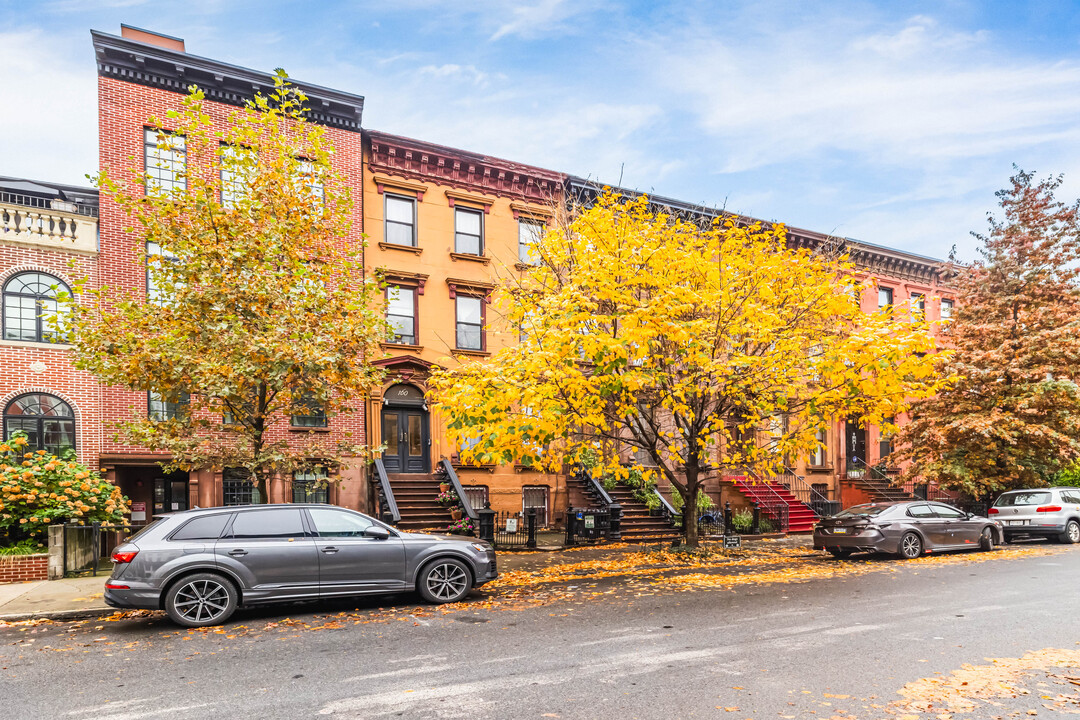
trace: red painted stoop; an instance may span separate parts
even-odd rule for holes
[[[736,476],[734,479],[736,488],[752,501],[763,502],[775,501],[777,496],[788,505],[789,533],[811,532],[818,517],[810,507],[798,500],[796,496],[783,484],[766,480],[753,480]]]

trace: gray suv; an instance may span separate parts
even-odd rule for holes
[[[998,497],[989,510],[990,516],[1001,522],[1007,542],[1019,537],[1043,537],[1060,542],[1069,543],[1080,543],[1080,489],[1072,487],[1051,487],[1053,488],[1028,489],[1005,492]]]
[[[190,628],[223,623],[239,605],[415,591],[432,604],[461,601],[471,589],[497,578],[496,554],[490,544],[470,538],[401,532],[359,512],[327,505],[273,505],[199,509],[160,516],[113,551],[114,571],[105,586],[105,603],[117,608],[164,609],[174,622]]]

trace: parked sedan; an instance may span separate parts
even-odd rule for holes
[[[991,519],[964,512],[943,503],[923,501],[907,501],[888,503],[873,503],[853,506],[819,522],[814,529],[814,547],[841,558],[860,551],[891,553],[909,559],[916,558],[925,553],[976,548],[989,550],[1004,540],[1001,524]]]
[[[997,498],[988,512],[1003,524],[1005,537],[1009,541],[1017,537],[1044,537],[1056,542],[1071,543],[1080,543],[1080,489],[1072,487],[1039,488],[1005,492]]]
[[[105,603],[118,608],[164,609],[174,622],[190,628],[223,623],[239,605],[409,591],[416,590],[427,602],[444,603],[460,601],[471,589],[497,578],[496,555],[490,544],[470,538],[405,533],[358,512],[326,505],[274,505],[200,509],[161,516],[113,552],[114,571],[105,586]]]

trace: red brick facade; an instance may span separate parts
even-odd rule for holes
[[[45,553],[35,555],[11,556],[0,556],[0,584],[19,582],[39,581],[48,580],[48,566],[49,556]]]

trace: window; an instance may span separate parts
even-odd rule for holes
[[[542,527],[547,525],[548,496],[548,486],[539,486],[537,487],[527,487],[523,488],[523,513],[527,514],[528,508],[536,508],[537,527]]]
[[[463,489],[465,497],[469,504],[474,509],[482,509],[487,507],[489,502],[489,490],[487,486],[464,486]]]
[[[455,251],[462,254],[483,255],[482,228],[482,222],[483,216],[481,211],[462,208],[455,208]]]
[[[65,283],[51,276],[36,272],[24,272],[13,276],[3,286],[3,336],[5,340],[33,342],[61,342],[65,339],[64,320],[66,313],[61,309],[58,299],[62,293],[69,297],[71,291]],[[57,318],[60,327],[56,326],[51,318]]]
[[[226,513],[196,518],[184,525],[169,538],[170,541],[191,540],[215,540],[219,538],[232,514]]]
[[[333,537],[338,538],[364,537],[368,528],[372,527],[374,523],[362,516],[340,510],[316,508],[308,510],[319,538]]]
[[[1047,491],[1022,491],[1002,494],[993,504],[997,507],[1025,506],[1032,505],[1040,505],[1050,503],[1052,499],[1051,493]]]
[[[879,441],[879,459],[883,461],[893,452],[892,439],[892,433],[881,430]],[[895,417],[888,417],[884,419],[884,424],[889,425],[895,425]]]
[[[1080,491],[1062,491],[1061,494],[1062,501],[1067,503],[1080,504]]]
[[[286,539],[306,536],[303,525],[300,509],[294,508],[282,508],[243,512],[238,513],[234,519],[230,536],[237,539]]]
[[[828,464],[827,445],[827,431],[824,429],[820,429],[815,433],[815,438],[819,444],[815,449],[810,459],[811,466],[818,467],[824,467]]]
[[[325,190],[322,177],[321,169],[316,166],[314,162],[301,158],[298,161],[296,178],[304,189],[309,198],[313,200],[317,204],[321,206],[325,199]]]
[[[256,174],[256,157],[254,151],[246,147],[231,145],[222,145],[220,149],[220,164],[221,202],[227,208],[231,208],[248,193],[250,185]]]
[[[950,299],[941,299],[940,318],[943,323],[947,323],[951,321],[953,315],[954,305],[954,300]]]
[[[915,322],[923,320],[925,316],[925,295],[921,293],[911,293],[909,302],[912,321]]]
[[[879,287],[878,292],[878,305],[879,309],[893,305],[893,288]]]
[[[416,200],[412,198],[385,194],[385,241],[388,243],[407,246],[416,246]]]
[[[951,519],[962,519],[966,518],[966,514],[955,508],[944,505],[936,504],[932,506],[938,518]]]
[[[911,517],[916,518],[932,518],[936,517],[932,508],[929,505],[921,504],[910,507],[907,514]]]
[[[147,299],[157,302],[162,300],[163,292],[160,286],[161,275],[166,267],[165,262],[177,262],[176,255],[164,249],[156,242],[146,242],[147,265],[146,276]],[[174,280],[174,286],[178,284]]]
[[[226,468],[223,473],[223,505],[230,506],[255,504],[260,498],[258,491],[253,482],[250,473],[244,468]]]
[[[174,191],[186,189],[186,139],[182,136],[154,129],[145,129],[144,154],[146,178],[146,195],[165,195]]]
[[[326,473],[320,469],[312,472],[296,472],[293,476],[293,503],[329,503],[329,496]]]
[[[394,334],[392,342],[398,344],[417,345],[416,318],[417,312],[417,289],[413,288],[394,285],[387,285],[387,321],[392,326]]]
[[[305,390],[302,394],[299,402],[300,408],[304,410],[304,414],[294,414],[291,418],[291,425],[294,427],[327,427],[327,418],[324,409],[312,392]]]
[[[483,328],[483,299],[479,297],[462,295],[458,294],[456,298],[456,345],[458,349],[477,350],[483,350],[485,343]]]
[[[523,264],[532,265],[537,264],[539,258],[536,255],[535,248],[542,236],[544,227],[541,223],[521,220],[518,224],[519,236],[518,240],[519,262]]]
[[[29,448],[44,451],[61,457],[76,448],[75,423],[73,411],[69,405],[55,396],[42,393],[31,393],[14,398],[4,409],[3,424],[4,440],[10,439],[16,432],[26,433]]]
[[[159,422],[182,419],[186,417],[190,399],[189,392],[176,392],[170,395],[166,395],[153,391],[148,391],[148,417],[152,420]]]

